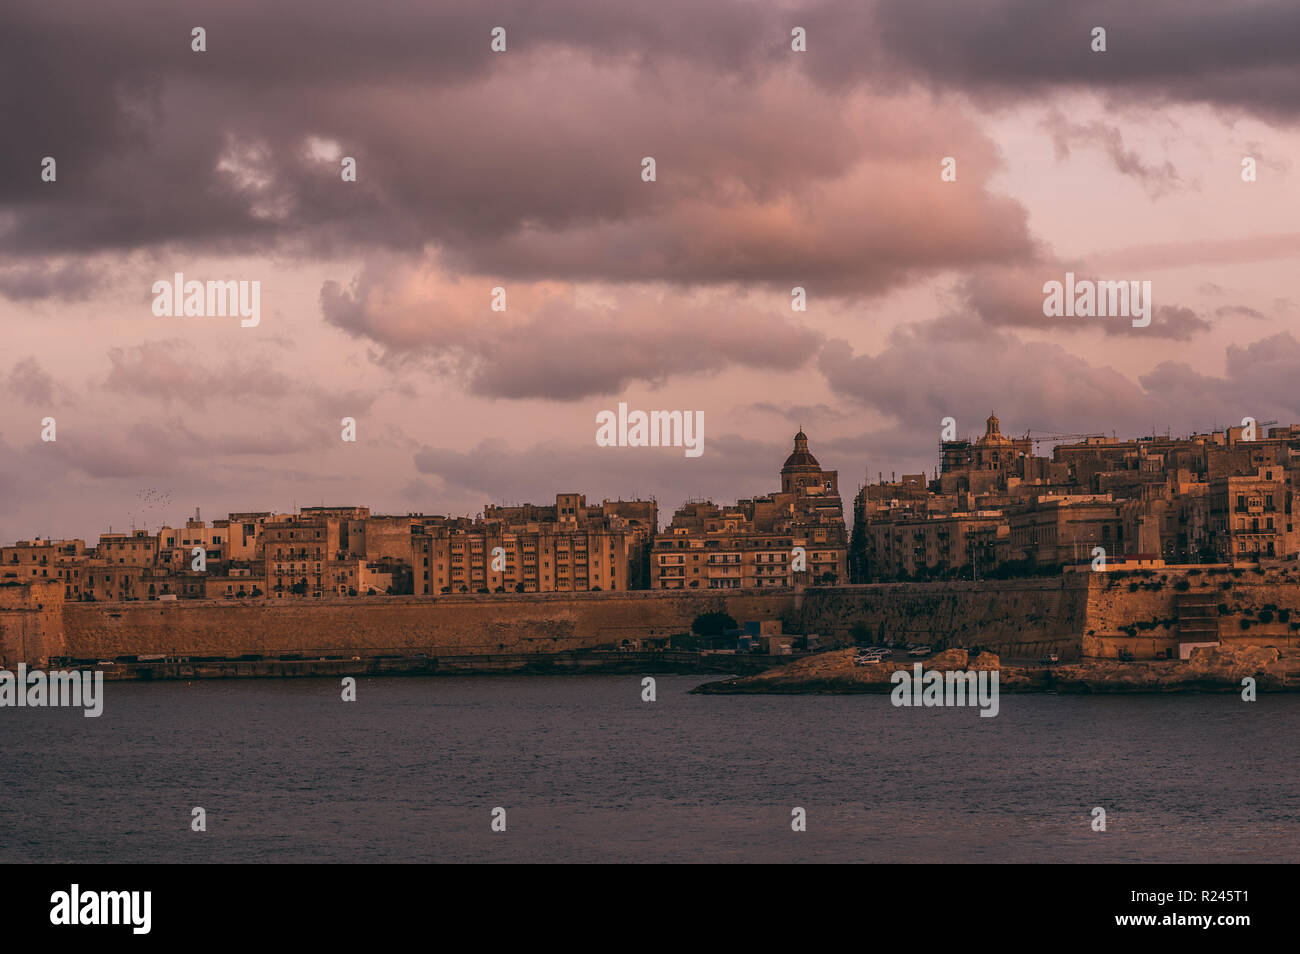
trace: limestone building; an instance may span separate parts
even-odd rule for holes
[[[794,447],[780,471],[781,491],[765,496],[739,500],[734,506],[722,508],[708,501],[688,502],[675,513],[668,529],[654,541],[651,568],[651,589],[730,589],[834,584],[848,581],[848,550],[837,472],[824,470],[809,449],[807,436],[800,430],[794,437]]]
[[[414,592],[418,595],[461,593],[527,593],[624,590],[644,587],[648,577],[649,555],[657,524],[657,504],[653,501],[604,501],[598,505],[588,505],[582,493],[560,493],[554,505],[487,506],[479,520],[431,520],[412,530],[411,545]]]

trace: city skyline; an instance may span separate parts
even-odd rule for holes
[[[101,534],[184,526],[188,521],[228,519],[234,514],[255,512],[291,515],[313,510],[364,506],[377,514],[392,516],[436,516],[454,520],[482,520],[491,509],[549,505],[558,495],[576,493],[594,500],[613,502],[654,501],[659,507],[661,530],[675,511],[690,504],[709,503],[725,506],[769,493],[771,462],[788,452],[788,443],[760,464],[760,471],[744,476],[745,484],[759,488],[747,493],[724,491],[717,495],[684,493],[668,501],[655,495],[627,491],[604,494],[588,492],[580,477],[542,491],[533,498],[485,500],[462,514],[433,502],[408,509],[388,510],[363,503],[320,500],[310,504],[291,499],[287,508],[275,507],[263,499],[250,506],[224,511],[203,501],[179,502],[169,493],[150,487],[137,492],[142,517],[154,512],[153,521],[117,527],[110,521],[91,526],[81,532],[59,534],[35,532],[0,537],[0,545],[27,540],[92,539]],[[910,472],[901,466],[867,472],[849,485],[855,495],[870,486],[884,486],[901,481],[908,472],[924,476],[927,488],[939,478],[939,467],[946,428],[942,422],[933,429],[932,453],[913,460],[929,460],[928,464]],[[1103,428],[1085,432],[1122,444],[1172,437],[1175,441],[1210,438],[1243,428],[1243,422],[1225,427],[1177,434],[1169,431],[1127,435]],[[1050,458],[1056,446],[1069,446],[1072,442],[1042,431],[1014,428],[1010,430],[1035,447],[1034,456]],[[980,427],[956,428],[956,440],[975,442],[984,432],[985,421],[981,419]],[[1277,421],[1262,421],[1246,416],[1255,423],[1259,438],[1265,438]],[[224,516],[204,518],[199,516],[204,510]],[[1037,444],[1048,444],[1048,453],[1039,454]],[[639,453],[638,449],[622,449],[621,453]],[[818,441],[818,454],[826,455]]]
[[[0,13],[9,143],[0,165],[0,315],[7,336],[0,372],[0,538],[130,525],[143,487],[222,511],[350,497],[393,513],[428,507],[474,513],[484,500],[541,500],[581,471],[588,495],[717,498],[763,492],[764,465],[802,423],[844,475],[930,469],[936,422],[978,407],[1043,431],[1187,432],[1257,418],[1298,420],[1295,270],[1300,136],[1286,43],[1300,15],[1287,4],[1253,4],[1249,18],[1203,3],[1108,4],[1063,12],[989,0],[971,31],[930,3],[809,3],[630,6],[397,3],[359,35],[348,3],[288,3],[273,14],[209,2],[122,18],[92,4],[49,6],[23,0]],[[597,446],[592,419],[618,403],[701,411],[710,435],[703,456]],[[1068,277],[1151,284],[1151,321],[1044,316],[1042,288]],[[258,322],[158,313],[154,288],[178,275],[200,282],[260,283]],[[58,444],[39,440],[45,417],[58,419]],[[339,441],[342,418],[357,420],[357,443]],[[1109,31],[1106,51],[1093,50],[1094,18]],[[646,156],[658,163],[654,182],[641,178]],[[355,181],[339,177],[344,159],[355,159]],[[509,34],[503,51],[491,48],[496,26]],[[205,49],[192,49],[195,26],[207,29]]]
[[[686,499],[668,516],[655,499],[604,499],[595,505],[573,490],[555,492],[554,503],[486,504],[477,515],[461,517],[422,511],[386,515],[361,504],[234,512],[208,523],[196,512],[174,527],[165,522],[153,535],[147,528],[66,539],[0,541],[0,572],[7,582],[61,582],[69,599],[252,598],[622,590],[769,588],[972,576],[1037,576],[1082,563],[1188,564],[1292,561],[1300,557],[1300,531],[1292,516],[1300,473],[1300,426],[1249,418],[1222,432],[1118,440],[1103,433],[1008,436],[992,412],[981,436],[961,437],[952,418],[945,421],[933,480],[922,472],[861,483],[846,509],[837,470],[824,468],[802,428],[795,435],[776,490],[727,502]],[[1040,443],[1052,443],[1050,455],[1037,453]]]

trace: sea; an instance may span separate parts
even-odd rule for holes
[[[1264,694],[1251,703],[1234,694],[1094,695],[1002,694],[996,718],[972,708],[895,708],[887,695],[693,695],[688,690],[713,677],[656,675],[652,702],[640,675],[582,675],[358,678],[353,701],[344,701],[341,681],[324,678],[105,683],[103,715],[86,719],[79,709],[0,709],[0,862],[136,863],[763,862],[1296,862],[1300,850],[1300,694]]]

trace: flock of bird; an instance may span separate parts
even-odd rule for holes
[[[170,507],[173,501],[173,496],[171,492],[152,487],[142,489],[136,492],[136,510],[127,512],[132,528],[136,526],[137,521],[143,525],[147,526],[149,522],[148,517],[154,516]]]

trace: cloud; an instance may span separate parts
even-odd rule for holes
[[[1065,332],[1083,332],[1099,330],[1108,335],[1143,335],[1159,339],[1187,340],[1213,325],[1189,307],[1173,304],[1156,305],[1152,310],[1151,324],[1145,327],[1134,327],[1128,318],[1076,318],[1046,317],[1043,312],[1045,297],[1043,286],[1048,281],[1063,282],[1067,271],[1074,271],[1077,280],[1137,280],[1138,273],[1131,270],[1126,273],[1102,272],[1091,263],[1044,261],[1031,265],[983,269],[968,275],[958,281],[955,289],[959,308],[967,311],[993,326],[1026,327]]]
[[[485,440],[466,452],[425,445],[413,456],[416,470],[441,481],[446,495],[461,494],[484,502],[548,502],[558,492],[581,492],[592,502],[607,498],[655,497],[663,508],[676,508],[685,497],[706,497],[721,501],[780,489],[779,471],[790,450],[789,438],[771,442],[756,442],[728,434],[713,436],[706,430],[703,456],[687,459],[680,448],[596,447],[594,415],[591,444],[585,445],[548,441],[517,448],[500,439]]]
[[[332,446],[338,439],[338,431],[301,422],[289,431],[267,420],[217,431],[196,431],[178,417],[163,420],[135,421],[119,431],[98,428],[88,432],[60,422],[58,445],[69,466],[92,478],[192,477],[195,471],[231,457],[285,456]]]
[[[385,360],[427,359],[442,371],[458,376],[471,393],[485,397],[571,400],[619,392],[634,381],[660,386],[674,375],[716,373],[733,366],[761,370],[793,370],[809,362],[820,346],[822,336],[779,312],[773,298],[789,309],[789,298],[773,295],[761,306],[739,291],[683,294],[647,286],[577,289],[556,283],[511,283],[506,287],[506,312],[491,311],[492,283],[454,279],[429,262],[414,263],[396,259],[362,271],[347,288],[331,280],[321,290],[321,306],[326,322],[383,347]]]
[[[1243,155],[1254,158],[1258,164],[1281,174],[1287,173],[1291,167],[1291,162],[1285,158],[1277,158],[1265,155],[1265,147],[1257,141],[1249,141],[1242,148]]]
[[[1230,238],[1155,243],[1097,253],[1089,256],[1089,264],[1096,269],[1121,269],[1144,271],[1180,267],[1217,266],[1285,259],[1300,257],[1300,232]]]
[[[1160,165],[1144,162],[1140,152],[1125,147],[1122,133],[1117,126],[1097,121],[1086,123],[1072,123],[1058,110],[1054,110],[1044,122],[1053,140],[1058,158],[1068,158],[1072,148],[1081,145],[1096,145],[1105,151],[1117,171],[1138,181],[1153,200],[1185,186],[1173,164],[1167,161]]]
[[[1184,410],[1181,416],[1185,419],[1192,414],[1211,414],[1219,421],[1239,423],[1242,417],[1251,414],[1260,419],[1269,418],[1288,423],[1300,419],[1300,397],[1296,393],[1295,382],[1300,375],[1300,344],[1292,334],[1284,332],[1244,346],[1232,345],[1226,349],[1225,374],[1221,376],[1203,374],[1180,362],[1164,361],[1139,379],[1146,392],[1168,408],[1199,409],[1191,412]]]
[[[175,401],[197,407],[206,407],[210,401],[242,401],[252,398],[281,399],[290,393],[292,388],[289,378],[265,360],[243,356],[238,359],[229,359],[222,365],[206,362],[191,344],[180,339],[165,339],[122,348],[113,348],[108,353],[111,369],[104,383],[105,389],[122,394],[154,399],[169,403]]]
[[[32,262],[13,265],[0,270],[0,296],[18,302],[51,299],[68,302],[85,300],[103,284],[104,278],[102,272],[78,261],[70,261],[55,265],[45,262]]]
[[[1293,38],[1300,32],[1300,8],[1287,0],[1257,0],[1246,7],[1228,7],[1213,0],[1151,0],[1140,4],[1109,0],[1080,5],[1031,3],[1024,0],[986,0],[962,5],[958,13],[947,0],[883,0],[874,7],[875,34],[886,66],[937,88],[963,91],[986,104],[1011,104],[1059,90],[1080,89],[1101,90],[1116,103],[1158,107],[1171,102],[1204,103],[1235,112],[1244,111],[1267,120],[1293,124],[1300,115],[1293,79],[1300,55]],[[1102,24],[1107,32],[1107,51],[1092,52],[1092,29]]]
[[[896,418],[902,426],[937,431],[942,417],[954,416],[964,430],[974,414],[981,422],[989,409],[997,409],[1003,420],[1035,421],[1038,427],[1062,430],[1090,430],[1099,422],[1125,418],[1142,395],[1135,384],[1113,369],[1093,366],[1056,344],[1027,342],[968,318],[948,317],[900,329],[891,334],[886,347],[877,355],[856,355],[845,341],[828,341],[818,363],[830,386],[837,394]]]
[[[178,12],[141,2],[134,17],[112,16],[92,5],[51,10],[20,2],[0,19],[0,90],[13,141],[39,143],[60,161],[58,182],[42,183],[17,153],[0,158],[0,249],[16,257],[140,248],[192,255],[270,252],[313,259],[393,253],[415,256],[434,246],[454,272],[526,280],[805,285],[820,293],[874,294],[935,270],[1014,260],[1030,248],[1024,208],[986,187],[1001,162],[996,147],[960,107],[918,90],[844,83],[805,67],[814,60],[788,51],[789,12],[727,0],[706,9],[676,0],[665,9],[592,10],[590,4],[561,0],[542,13],[526,3],[506,3],[497,11],[514,39],[506,55],[489,53],[486,18],[476,5],[396,3],[370,15],[363,30],[347,3],[288,3],[268,15],[225,4]],[[208,53],[188,50],[189,21],[207,17]],[[961,156],[962,186],[939,182],[939,158]],[[358,160],[358,181],[341,182],[335,149]],[[862,21],[852,7],[818,3],[809,12]],[[656,157],[658,181],[641,181],[641,159]],[[50,74],[34,88],[24,77]]]
[[[850,412],[842,407],[823,403],[814,405],[802,404],[780,404],[770,401],[761,401],[748,405],[748,410],[774,416],[786,421],[792,421],[799,425],[803,422],[816,423],[838,421],[850,416]]]
[[[1217,307],[1214,313],[1217,318],[1233,317],[1245,317],[1260,320],[1265,320],[1268,316],[1256,309],[1245,305],[1238,304],[1236,305],[1228,305]]]
[[[1195,335],[1212,327],[1212,323],[1190,308],[1173,305],[1162,305],[1152,308],[1151,325],[1144,327],[1134,326],[1131,320],[1119,319],[1097,319],[1107,335],[1139,336],[1144,335],[1171,340],[1186,341]]]
[[[1206,375],[1181,362],[1164,362],[1134,381],[1110,367],[1092,364],[1055,344],[1022,341],[1009,332],[996,332],[970,319],[949,317],[895,331],[879,355],[856,355],[844,341],[829,341],[818,362],[832,389],[846,399],[895,417],[901,428],[929,429],[945,416],[954,416],[966,432],[971,410],[982,421],[984,408],[994,409],[1010,429],[1092,432],[1101,426],[1131,435],[1149,433],[1152,426],[1186,433],[1215,424],[1205,417],[1237,421],[1249,413],[1285,421],[1300,419],[1300,401],[1293,384],[1300,372],[1300,342],[1287,332],[1244,346],[1227,347],[1224,376]]]
[[[50,406],[54,403],[54,389],[52,377],[42,369],[34,357],[27,357],[16,362],[10,372],[7,383],[8,390],[26,404]]]
[[[102,386],[108,392],[169,404],[177,403],[204,410],[215,404],[223,407],[246,406],[250,400],[282,409],[293,404],[307,409],[301,418],[334,421],[345,415],[357,415],[371,409],[378,395],[371,391],[344,387],[337,383],[327,386],[314,381],[310,372],[295,379],[281,371],[268,357],[245,352],[221,362],[208,360],[191,342],[172,337],[108,351],[110,370]]]
[[[95,303],[43,311],[80,345],[60,352],[57,379],[90,381],[97,407],[60,409],[58,445],[32,446],[0,465],[0,510],[20,498],[34,533],[50,505],[87,514],[160,473],[179,496],[212,490],[196,503],[254,508],[337,491],[375,504],[479,500],[484,491],[537,500],[580,479],[584,493],[661,492],[671,507],[688,493],[730,498],[771,489],[788,445],[778,421],[807,424],[823,462],[846,471],[932,468],[938,418],[951,414],[976,431],[991,407],[1012,427],[1127,431],[1255,416],[1285,418],[1295,368],[1290,337],[1242,348],[1221,370],[1200,346],[1210,321],[1294,317],[1300,305],[1283,298],[1286,268],[1300,253],[1300,233],[1250,235],[1250,208],[1188,228],[1176,197],[1154,205],[1127,247],[1065,261],[1050,248],[1107,227],[1020,152],[1012,180],[1003,159],[1042,140],[1037,118],[1048,114],[1064,149],[1099,148],[1109,161],[1087,193],[1134,181],[1159,196],[1250,154],[1276,179],[1289,145],[1253,120],[1294,127],[1300,10],[1287,0],[1228,8],[1208,0],[1105,1],[1085,8],[1014,0],[832,0],[593,3],[588,0],[392,0],[364,11],[342,0],[286,0],[270,7],[206,0],[191,3],[13,0],[0,6],[0,108],[11,148],[0,153],[0,296],[17,303]],[[626,388],[670,386],[689,376],[693,394],[755,422],[760,442],[709,432],[704,462],[548,443],[564,426],[491,401],[545,399],[609,407]],[[234,259],[264,261],[284,292],[255,340],[279,331],[292,356],[254,347],[235,356],[136,337],[151,278]],[[1041,285],[1071,269],[1084,278],[1145,279],[1161,268],[1154,325],[1044,319]],[[17,405],[65,396],[39,363],[54,359],[27,332],[19,326],[0,384]],[[936,284],[957,281],[944,317],[900,330],[880,346],[862,303],[888,295],[890,325],[913,320]],[[1149,120],[1171,104],[1210,104],[1186,115],[1177,150],[1143,152]],[[338,418],[363,415],[389,388],[407,397],[362,420],[359,445],[340,448]],[[449,443],[487,427],[515,443],[449,450],[424,446],[434,425]],[[434,375],[458,384],[457,421],[430,422],[427,407],[450,390]],[[1136,380],[1103,363],[1122,343],[1126,367],[1176,357]],[[1247,279],[1227,281],[1214,266],[1266,262]],[[895,423],[846,435],[866,407]],[[1162,290],[1202,283],[1192,303],[1167,300]],[[789,50],[791,25],[808,27],[809,53]],[[1075,331],[1027,344],[1014,328]],[[793,285],[808,289],[810,314],[789,311]],[[488,30],[504,23],[509,52],[492,54]],[[208,27],[208,53],[189,50],[193,24]],[[1106,54],[1087,48],[1097,22],[1109,29]],[[939,180],[943,156],[958,158],[958,182]],[[58,181],[41,182],[40,158],[57,157]],[[795,380],[793,404],[771,388],[781,374]],[[488,308],[494,285],[507,287],[509,311]],[[640,181],[642,156],[657,158],[658,181]],[[357,158],[358,181],[340,180],[341,157]],[[35,437],[17,418],[9,440]]]
[[[946,0],[813,0],[788,6],[731,0],[592,5],[584,0],[501,0],[488,13],[474,0],[430,4],[400,0],[369,11],[363,26],[346,0],[285,0],[272,11],[203,0],[180,11],[160,0],[138,0],[124,8],[14,0],[0,14],[0,103],[9,138],[59,160],[59,180],[42,183],[31,151],[8,150],[0,158],[0,248],[12,255],[167,246],[201,252],[267,250],[321,257],[376,248],[413,252],[430,243],[454,250],[458,270],[573,280],[790,281],[792,272],[825,286],[870,292],[905,279],[911,271],[1002,259],[1024,253],[1028,239],[1021,207],[983,188],[999,157],[960,100],[1017,103],[1076,89],[1100,89],[1124,103],[1203,102],[1288,123],[1300,114],[1294,90],[1300,10],[1285,0],[1252,3],[1248,17],[1209,0],[1106,1],[1079,10],[1013,0],[983,0],[954,11]],[[1160,191],[1177,176],[1125,147],[1116,126],[1062,123],[1106,147],[1119,169]],[[935,163],[942,155],[962,156],[962,187],[940,186]],[[493,55],[487,33],[496,22],[509,25],[509,50]],[[1092,53],[1089,34],[1097,21],[1109,24],[1108,52]],[[809,28],[809,53],[789,51],[790,25]],[[358,182],[340,181],[337,153],[358,159]],[[190,25],[207,24],[209,51],[189,50]],[[658,159],[658,182],[640,182],[640,159]],[[18,294],[37,295],[41,284],[12,279]]]

